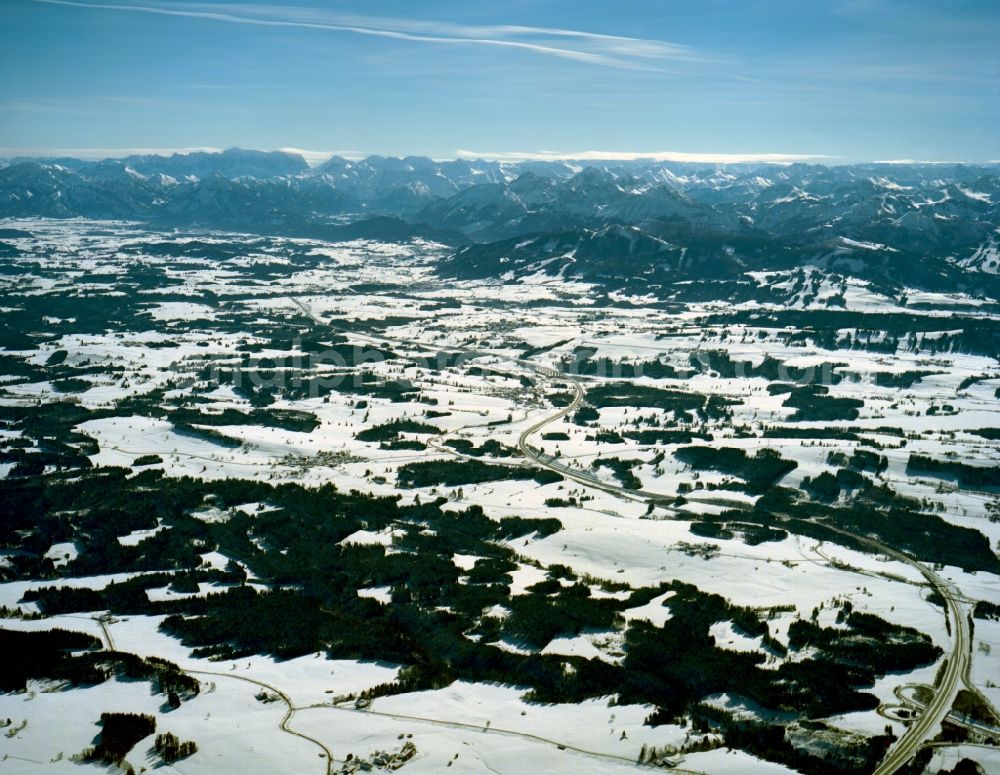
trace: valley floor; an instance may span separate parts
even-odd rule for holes
[[[529,765],[543,772],[612,773],[658,764],[701,773],[824,771],[864,771],[888,752],[880,773],[923,755],[932,773],[967,758],[995,770],[1000,732],[1000,489],[1000,363],[984,351],[948,345],[945,315],[984,316],[968,298],[909,295],[910,309],[853,280],[833,318],[821,295],[798,306],[794,327],[786,304],[727,305],[624,295],[596,305],[591,286],[542,275],[515,283],[443,280],[434,271],[439,245],[319,242],[222,234],[162,235],[128,223],[30,220],[2,224],[24,232],[0,275],[4,351],[0,355],[0,464],[6,501],[0,555],[0,631],[70,630],[96,638],[90,649],[166,659],[201,685],[173,707],[159,683],[111,669],[107,680],[80,684],[28,661],[23,687],[0,694],[0,762],[9,773],[80,772],[74,757],[99,740],[101,712],[150,714],[160,731],[197,743],[197,753],[169,764],[145,737],[125,757],[136,772],[329,773],[399,765],[407,773],[521,773]],[[308,624],[286,627],[280,610],[311,610]],[[841,688],[815,700],[822,670]],[[761,275],[762,288],[793,279]]]

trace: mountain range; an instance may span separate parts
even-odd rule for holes
[[[624,162],[433,160],[423,157],[346,159],[337,156],[314,168],[296,153],[235,150],[86,161],[75,159],[13,159],[0,162],[0,217],[92,218],[138,220],[160,228],[206,228],[331,239],[432,240],[453,246],[440,271],[457,277],[514,279],[538,273],[650,288],[681,282],[733,278],[748,272],[811,266],[888,285],[1000,296],[1000,165],[880,163],[833,166],[806,164],[696,164],[643,160]]]

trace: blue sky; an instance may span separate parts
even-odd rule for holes
[[[91,155],[129,150],[210,147],[293,148],[350,154],[457,156],[607,153],[769,154],[827,156],[833,162],[903,158],[981,161],[1000,159],[1000,2],[996,0],[627,0],[513,0],[485,3],[472,0],[298,0],[292,2],[133,0],[4,0],[0,5],[0,154],[71,151]]]

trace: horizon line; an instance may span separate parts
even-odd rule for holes
[[[1000,164],[1000,159],[974,160],[946,160],[899,158],[893,159],[874,159],[832,162],[846,157],[831,154],[686,152],[680,151],[598,151],[560,152],[556,151],[498,152],[457,149],[452,157],[417,154],[396,155],[349,150],[321,151],[286,146],[265,149],[236,146],[223,147],[206,145],[181,147],[81,148],[48,148],[0,147],[0,159],[10,162],[20,159],[52,160],[63,158],[85,161],[101,161],[126,158],[132,156],[156,156],[164,158],[202,153],[217,154],[235,150],[257,151],[264,153],[276,152],[300,156],[312,169],[334,158],[356,161],[377,157],[402,159],[422,156],[436,162],[460,161],[489,161],[501,163],[546,162],[628,162],[643,161],[725,165],[734,164],[755,164],[788,165],[796,163],[814,162],[822,166],[849,166],[857,164],[900,165],[993,165]]]

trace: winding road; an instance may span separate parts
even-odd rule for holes
[[[286,711],[279,724],[280,731],[307,741],[315,745],[321,749],[326,760],[326,775],[332,775],[332,770],[334,759],[331,749],[319,740],[290,728],[289,724],[293,716],[298,709],[292,702],[289,696],[276,687],[248,677],[232,674],[182,668],[183,672],[194,675],[202,675],[239,680],[256,686],[271,692],[281,700],[286,706]]]

